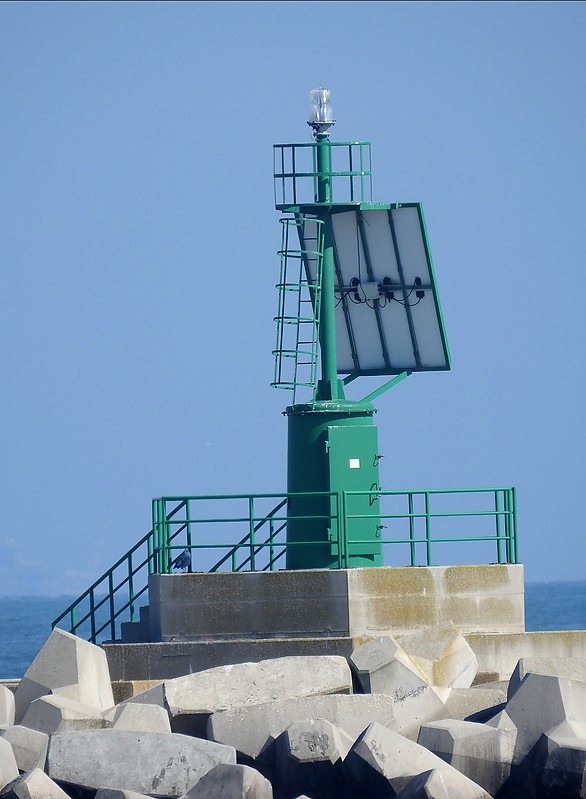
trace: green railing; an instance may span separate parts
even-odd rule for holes
[[[318,167],[318,145],[314,142],[309,143],[281,144],[273,145],[274,167],[273,171],[275,206],[278,210],[288,209],[292,206],[307,204],[319,204],[319,179],[327,176],[330,181],[334,202],[344,204],[366,202],[370,202],[372,197],[371,142],[342,142],[330,141],[329,146],[331,157],[331,169],[326,174]]]
[[[95,642],[100,638],[117,640],[117,625],[122,621],[136,621],[137,600],[146,596],[148,588],[148,576],[161,570],[161,551],[156,545],[153,528],[138,541],[138,542],[56,618],[52,623],[53,628],[59,626]],[[170,512],[169,522],[173,517],[173,513],[181,512],[179,507]]]
[[[159,498],[152,503],[153,528],[53,622],[53,627],[61,626],[94,642],[108,637],[116,641],[119,622],[136,620],[137,600],[146,596],[149,574],[171,573],[176,558],[185,551],[188,571],[260,571],[281,568],[287,548],[293,546],[324,546],[324,541],[300,541],[286,543],[289,498],[308,495],[273,493]],[[330,498],[331,513],[326,517],[307,516],[307,520],[327,519],[330,530],[329,546],[339,568],[346,568],[350,551],[362,543],[353,536],[353,521],[365,518],[365,514],[355,512],[355,508],[362,507],[364,495],[380,501],[380,520],[376,534],[383,548],[386,565],[440,565],[483,562],[518,563],[515,488],[477,489],[321,492],[322,496]]]

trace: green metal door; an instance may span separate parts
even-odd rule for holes
[[[345,492],[343,498],[343,515],[345,519],[345,539],[342,543],[346,562],[348,567],[371,566],[383,565],[380,537],[380,511],[378,494],[368,493],[379,489],[378,464],[379,460],[377,426],[372,425],[329,426],[326,433],[328,458],[329,484],[330,490],[336,492]],[[333,544],[333,554],[337,554],[337,545]],[[358,494],[351,492],[368,492]]]

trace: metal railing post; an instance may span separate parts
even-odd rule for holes
[[[249,516],[250,549],[250,571],[256,571],[255,558],[255,541],[254,508],[254,499],[252,495],[248,496]]]
[[[497,561],[500,565],[503,562],[502,557],[502,544],[500,504],[500,492],[495,489],[494,496],[495,515],[496,523],[496,532],[497,554]],[[505,515],[504,519],[505,537],[508,532],[508,516]],[[505,539],[505,544],[506,546],[507,539]],[[505,495],[505,503],[506,501],[506,493]]]
[[[128,570],[128,585],[129,599],[130,621],[135,621],[134,593],[133,588],[133,581],[132,558],[132,553],[129,551],[127,560]]]
[[[348,568],[348,529],[346,491],[340,491],[335,495],[336,517],[336,525],[338,556],[338,560],[339,568]]]
[[[147,539],[147,572],[149,575],[153,573],[154,569],[154,524],[151,533]]]
[[[411,491],[408,495],[409,528],[410,550],[410,554],[411,566],[415,566],[416,562],[415,530],[415,520],[413,515],[414,511],[413,498]]]
[[[161,499],[153,500],[153,571],[151,572],[156,574],[161,573],[162,560],[161,551]]]
[[[427,566],[431,566],[431,551],[430,528],[431,521],[430,518],[430,495],[428,491],[424,491],[425,501],[425,518],[426,540],[426,552]]]
[[[190,502],[190,498],[185,498],[186,515],[185,513],[187,527],[186,536],[187,547],[189,551],[189,557],[190,555],[189,563],[188,572],[193,572],[192,555],[192,540],[191,525]]]
[[[513,554],[513,563],[519,563],[519,552],[517,548],[517,490],[514,486],[511,489],[511,501],[513,506],[512,511],[512,536],[513,548],[512,546]]]
[[[108,574],[108,594],[109,600],[110,620],[111,640],[115,640],[115,608],[114,595],[113,574],[111,570]]]
[[[165,499],[161,499],[162,509],[162,558],[161,573],[166,574],[171,573],[170,552],[170,523],[167,517],[167,505]]]
[[[92,589],[89,596],[90,608],[90,618],[91,638],[91,642],[94,643],[96,642],[96,634],[95,611],[95,605],[94,592]]]

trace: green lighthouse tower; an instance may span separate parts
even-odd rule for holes
[[[420,204],[374,204],[371,199],[370,143],[366,142],[331,142],[330,131],[335,123],[329,90],[320,87],[311,91],[309,120],[314,142],[299,144],[281,144],[274,147],[275,206],[284,213],[278,309],[274,386],[292,391],[293,401],[285,410],[288,422],[288,508],[286,569],[383,566],[379,501],[379,447],[372,400],[412,372],[450,369],[450,361]],[[359,401],[345,399],[344,385],[365,374],[392,378]],[[346,535],[340,536],[337,527],[345,519]]]

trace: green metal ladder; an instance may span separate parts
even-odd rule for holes
[[[320,297],[322,288],[323,237],[323,224],[318,218],[298,216],[282,219],[282,245],[279,251],[280,261],[280,279],[276,287],[279,291],[278,314],[274,318],[277,328],[277,339],[274,351],[275,365],[273,387],[293,391],[293,405],[299,388],[310,388],[314,394],[317,381]]]

